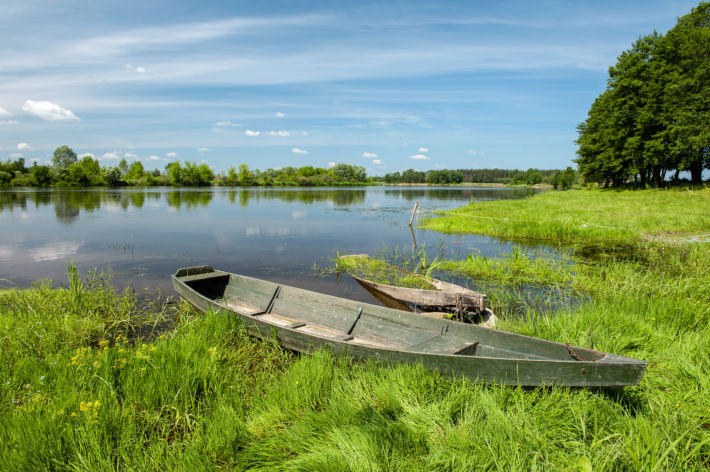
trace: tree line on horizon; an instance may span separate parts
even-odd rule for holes
[[[615,65],[609,68],[609,76],[606,89],[592,104],[586,120],[578,126],[578,157],[575,161],[585,181],[607,186],[619,186],[632,182],[638,186],[661,186],[669,178],[678,180],[682,171],[690,172],[691,182],[701,183],[703,169],[710,169],[710,1],[700,3],[678,21],[665,35],[654,33],[641,37],[619,56]]]
[[[13,161],[0,162],[0,187],[9,186],[16,187],[76,187],[99,186],[207,186],[215,184],[229,186],[322,186],[363,185],[369,181],[364,167],[341,163],[327,169],[309,166],[299,167],[286,167],[262,171],[249,169],[246,164],[240,164],[238,168],[232,167],[225,172],[217,174],[206,164],[198,164],[190,161],[168,163],[163,170],[147,170],[140,161],[134,161],[129,164],[124,157],[116,166],[101,166],[97,158],[87,155],[80,158],[69,146],[61,146],[54,150],[51,165],[40,165],[35,162],[27,168],[24,158],[18,158]]]
[[[569,166],[564,170],[530,168],[526,171],[515,169],[470,169],[417,171],[413,169],[408,169],[401,172],[388,173],[377,179],[385,183],[400,183],[441,185],[454,184],[479,183],[497,183],[515,185],[527,185],[548,184],[556,188],[567,189],[572,187],[577,177],[576,171]]]
[[[140,161],[127,162],[124,157],[116,166],[101,166],[99,160],[89,155],[79,157],[69,146],[62,146],[55,149],[50,165],[40,165],[36,162],[27,167],[23,158],[0,162],[0,187],[76,187],[99,186],[206,186],[213,185],[236,186],[325,186],[362,185],[375,182],[392,183],[424,183],[434,185],[441,185],[465,183],[482,183],[525,184],[532,185],[544,183],[563,189],[570,188],[574,182],[577,174],[570,166],[565,170],[529,169],[525,171],[514,169],[471,169],[418,171],[413,169],[387,174],[382,177],[368,177],[364,167],[341,163],[328,169],[310,166],[260,170],[250,168],[244,163],[217,174],[206,164],[171,162],[162,169],[147,170]]]

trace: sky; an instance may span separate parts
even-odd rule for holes
[[[574,165],[576,126],[583,121],[593,100],[604,90],[609,65],[640,36],[656,31],[663,33],[698,2],[689,1],[413,1],[127,1],[3,1],[0,12],[0,160],[19,158],[47,164],[56,146],[69,145],[80,155],[91,154],[106,166],[139,159],[146,167],[163,169],[169,161],[206,162],[217,172],[242,163],[257,169],[307,165],[326,167],[342,162],[365,167],[371,176],[408,169],[559,168]]]

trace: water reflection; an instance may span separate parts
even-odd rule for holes
[[[0,192],[0,211],[26,210],[29,204],[35,207],[53,206],[57,220],[64,224],[72,224],[77,220],[82,212],[92,213],[104,206],[126,210],[133,208],[141,209],[149,201],[164,199],[169,207],[177,209],[190,209],[209,206],[216,197],[225,199],[232,204],[237,204],[241,207],[247,207],[250,203],[257,203],[263,200],[279,200],[285,202],[296,202],[309,205],[319,202],[329,202],[340,208],[363,203],[366,197],[366,189],[247,189],[231,190],[217,189],[213,190],[173,189],[91,189],[89,190],[17,190]],[[397,190],[392,196],[411,198]],[[442,194],[430,194],[434,198],[446,195]]]

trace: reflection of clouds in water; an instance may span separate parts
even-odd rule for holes
[[[305,211],[293,211],[292,213],[292,217],[293,219],[297,219],[305,217],[307,214],[307,212]]]
[[[376,209],[380,208],[381,204],[380,202],[373,202],[371,206],[371,208],[376,210]]]
[[[12,249],[13,248],[0,246],[0,261],[8,261],[10,260],[13,253]]]
[[[255,226],[250,226],[245,229],[245,234],[248,236],[260,235],[260,231],[259,227]]]
[[[20,218],[24,221],[26,221],[32,218],[33,217],[29,214],[25,212],[21,212],[23,213],[20,213]]]
[[[291,232],[290,228],[286,227],[282,227],[278,228],[272,228],[268,230],[268,234],[271,236],[285,236],[290,234]]]
[[[275,251],[278,253],[280,253],[284,252],[285,248],[284,246],[279,246],[275,248]]]
[[[30,258],[35,262],[51,261],[60,259],[77,253],[78,248],[83,245],[84,242],[70,241],[58,242],[50,243],[44,246],[33,249],[30,249]]]

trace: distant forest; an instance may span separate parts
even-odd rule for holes
[[[548,184],[558,188],[566,189],[571,187],[576,180],[577,174],[571,167],[567,167],[564,171],[551,169],[547,170],[531,168],[526,171],[515,169],[470,169],[418,171],[410,169],[400,172],[390,173],[374,179],[387,183],[424,183],[434,185],[476,183],[498,183],[516,185],[528,184],[526,185]]]
[[[217,174],[206,164],[171,162],[162,170],[147,170],[140,161],[127,162],[124,158],[114,166],[101,166],[97,158],[87,155],[80,157],[68,146],[61,146],[54,151],[51,165],[40,165],[36,163],[28,167],[23,158],[0,162],[0,187],[50,187],[125,186],[207,186],[212,185],[235,186],[354,186],[380,182],[388,184],[402,183],[440,185],[475,183],[498,183],[516,185],[548,184],[561,189],[571,188],[577,177],[576,171],[569,167],[565,170],[545,170],[532,168],[525,171],[513,169],[470,169],[418,171],[413,169],[387,174],[382,177],[368,177],[364,167],[341,163],[327,169],[309,166],[261,170],[250,168],[244,163]]]

